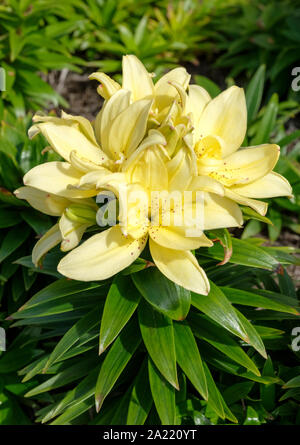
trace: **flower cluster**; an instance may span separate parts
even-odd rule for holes
[[[183,67],[173,69],[154,83],[153,76],[134,55],[123,57],[123,77],[121,85],[103,73],[95,73],[90,77],[99,81],[98,91],[105,101],[93,124],[83,117],[62,113],[61,118],[37,114],[29,133],[30,138],[41,132],[52,147],[65,161],[42,164],[30,170],[24,177],[25,186],[18,189],[15,194],[43,213],[59,217],[58,222],[38,241],[33,250],[33,262],[37,265],[48,250],[61,243],[61,251],[71,251],[59,262],[58,271],[67,277],[85,281],[106,279],[127,267],[137,259],[148,242],[153,262],[164,275],[179,285],[201,294],[209,293],[209,283],[205,274],[191,251],[202,246],[210,247],[212,243],[204,234],[204,230],[242,226],[243,218],[239,204],[250,207],[263,216],[267,210],[267,204],[258,198],[291,195],[291,187],[283,177],[273,171],[279,156],[279,146],[272,144],[241,148],[246,133],[247,115],[244,91],[234,85],[213,99],[198,85],[190,85],[190,76]],[[85,231],[96,226],[96,233],[79,245]],[[116,217],[113,223],[105,216],[115,202]],[[99,201],[104,202],[107,197],[107,203],[99,207]],[[108,198],[111,192],[117,199]],[[182,196],[181,203],[175,197]]]

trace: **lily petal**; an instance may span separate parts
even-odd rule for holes
[[[194,255],[189,251],[170,249],[161,246],[156,243],[150,238],[149,244],[152,257],[159,270],[169,279],[179,285],[187,289],[197,293],[207,295],[210,289],[208,280],[205,273],[198,263]]]
[[[80,246],[73,250],[62,259],[58,265],[58,271],[62,274],[70,278],[83,281],[103,280],[112,276],[129,266],[139,256],[146,244],[147,237],[138,240],[134,240],[130,237],[126,238],[122,233],[120,226],[115,226],[111,228],[93,236],[86,241]]]
[[[200,131],[199,125],[201,116],[204,109],[206,105],[211,99],[209,93],[203,88],[198,85],[189,85],[189,93],[187,97],[186,107],[185,111],[188,115],[188,113],[192,113],[193,117],[193,125],[195,129],[195,140],[198,141],[200,135],[199,131]]]
[[[67,198],[83,198],[90,197],[95,195],[94,191],[88,190],[89,191],[84,191],[73,189],[68,189],[68,185],[76,185],[79,181],[83,173],[79,171],[66,162],[49,162],[36,166],[26,173],[23,180],[25,185],[33,187],[43,191]]]
[[[212,193],[222,196],[224,196],[224,188],[222,184],[216,180],[208,176],[196,176],[191,179],[191,181],[188,186],[187,189],[193,191],[200,191]]]
[[[122,87],[132,92],[133,101],[148,98],[148,99],[153,97],[154,87],[153,82],[151,76],[146,69],[140,60],[136,56],[132,55],[123,56],[122,65],[123,80]]]
[[[100,140],[102,148],[107,155],[111,158],[113,158],[109,148],[109,137],[111,129],[112,124],[116,117],[123,111],[127,109],[130,105],[130,98],[131,92],[126,90],[122,89],[113,95],[111,99],[107,101],[101,111],[101,119],[100,126],[98,122],[99,116],[97,116],[95,129],[98,140]],[[98,134],[99,129],[100,129],[100,133]]]
[[[228,187],[239,184],[244,184],[251,183],[256,180],[261,178],[270,173],[276,164],[280,154],[278,145],[274,144],[264,144],[257,146],[244,148],[223,159],[222,161],[216,160],[203,161],[200,166],[198,161],[198,172],[200,168],[201,174],[207,174]]]
[[[47,252],[57,245],[62,241],[62,238],[58,223],[57,225],[56,223],[51,229],[47,231],[43,237],[39,239],[39,240],[35,245],[32,252],[32,260],[33,264],[37,267],[40,260]]]
[[[76,223],[72,221],[64,214],[63,214],[60,219],[59,223],[59,227],[61,234],[62,239],[61,248],[62,251],[68,251],[76,247],[79,243],[85,231],[88,227],[93,224],[84,224]]]
[[[232,190],[231,188],[225,188],[225,196],[230,199],[238,203],[239,204],[250,207],[263,216],[267,213],[268,205],[268,204],[262,201],[257,200],[248,198],[240,195]]]
[[[55,216],[60,216],[63,212],[66,207],[69,203],[68,199],[45,192],[29,186],[24,186],[26,187],[21,187],[14,192],[18,199],[25,199],[32,207],[41,212],[48,215]]]
[[[41,120],[43,122],[39,122],[29,129],[29,137],[34,137],[37,133],[41,132],[55,151],[66,160],[70,162],[70,154],[73,149],[81,156],[88,159],[93,162],[100,165],[109,159],[96,143],[96,142],[91,125],[88,120],[79,116],[71,116],[64,114],[65,118],[59,118],[46,116],[44,117],[37,115],[34,121]]]
[[[227,156],[236,151],[241,145],[245,137],[247,125],[247,111],[244,91],[236,86],[232,86],[210,101],[205,107],[200,120],[198,129],[199,135],[206,136],[211,135],[220,136],[225,142],[223,149],[223,156]]]
[[[292,189],[290,184],[284,177],[279,174],[275,172],[272,172],[259,179],[255,181],[248,184],[242,185],[236,185],[231,187],[230,190],[242,196],[253,198],[269,198],[283,196],[292,196]]]
[[[90,75],[88,79],[92,79],[96,80],[100,82],[100,84],[97,89],[98,94],[102,96],[104,99],[108,99],[116,93],[121,87],[119,84],[103,72],[95,72]]]
[[[208,193],[204,193],[204,225],[203,229],[206,230],[221,228],[232,227],[240,227],[243,223],[243,219],[242,212],[238,205],[234,202],[229,199],[213,194]]]
[[[197,249],[204,246],[206,247],[210,247],[214,244],[204,235],[197,237],[192,237],[188,236],[187,232],[185,227],[163,227],[149,226],[149,236],[158,244],[164,247],[179,250],[190,250]]]
[[[137,101],[124,110],[116,117],[111,125],[109,133],[108,146],[113,159],[119,159],[120,155],[127,157],[134,151],[145,135],[147,125],[147,121],[152,102],[151,100],[142,99],[142,100]]]

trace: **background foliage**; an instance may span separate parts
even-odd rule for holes
[[[153,1],[115,0],[67,0],[55,5],[49,0],[4,0],[0,6],[0,66],[6,70],[6,90],[0,93],[0,127],[0,322],[7,332],[7,351],[0,353],[0,424],[27,424],[38,422],[57,424],[215,424],[222,423],[261,424],[265,423],[300,424],[300,373],[299,353],[292,350],[292,330],[299,325],[299,277],[294,268],[299,264],[300,156],[299,94],[291,89],[293,67],[299,65],[299,1],[280,0],[230,1],[211,0]],[[14,197],[13,191],[22,184],[22,177],[32,166],[57,158],[51,151],[42,151],[48,143],[40,136],[31,141],[26,137],[34,110],[62,107],[68,109],[71,96],[56,86],[65,80],[80,75],[82,79],[96,68],[120,76],[120,56],[127,53],[136,54],[152,72],[159,74],[169,68],[183,63],[194,76],[194,81],[203,86],[214,96],[224,87],[236,83],[246,88],[248,115],[248,131],[244,144],[259,144],[270,140],[281,145],[281,158],[277,168],[293,185],[294,197],[273,199],[267,217],[261,217],[248,209],[243,209],[247,223],[243,231],[215,231],[208,234],[215,241],[214,247],[196,252],[199,262],[208,273],[212,288],[208,297],[192,294],[169,281],[153,268],[145,268],[148,252],[128,270],[105,282],[83,283],[66,280],[57,273],[56,265],[62,253],[57,249],[45,257],[42,270],[33,266],[30,255],[33,244],[51,225],[51,218],[37,212]],[[230,261],[221,266],[224,256]]]

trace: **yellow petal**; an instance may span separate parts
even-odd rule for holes
[[[169,279],[179,285],[187,289],[197,293],[207,295],[210,289],[208,280],[205,273],[198,263],[193,254],[189,251],[170,249],[161,246],[157,244],[150,238],[149,244],[152,257],[159,270]]]
[[[200,170],[203,174],[208,174],[228,187],[239,184],[245,184],[250,183],[270,173],[276,164],[280,154],[278,145],[274,144],[264,144],[259,146],[249,147],[242,149],[223,159],[223,161],[213,160],[203,162]],[[199,170],[199,162],[198,164],[198,172]]]
[[[89,79],[93,79],[98,81],[101,83],[100,84],[97,89],[98,94],[102,96],[104,99],[108,99],[112,96],[121,88],[119,84],[103,72],[95,72],[95,73],[90,74]]]
[[[268,204],[262,201],[251,199],[240,195],[231,190],[231,188],[225,188],[225,196],[230,199],[238,203],[239,204],[250,207],[260,214],[264,216],[267,212]]]
[[[129,182],[136,182],[141,184],[150,190],[158,191],[167,189],[168,185],[168,175],[167,168],[164,161],[164,153],[159,146],[150,146],[145,150],[141,151],[139,155],[126,171],[126,177]]]
[[[135,151],[133,151],[129,158],[125,160],[122,166],[122,169],[124,172],[130,169],[133,164],[142,156],[142,152],[146,150],[147,148],[152,146],[159,145],[165,146],[166,144],[166,140],[162,133],[161,132],[157,130],[152,129],[148,131],[148,136],[144,138],[142,142]]]
[[[79,243],[85,231],[91,224],[82,224],[71,221],[64,213],[59,220],[59,227],[61,234],[62,239],[61,248],[62,251],[68,251],[76,247]]]
[[[269,198],[281,196],[292,196],[292,189],[288,181],[284,177],[279,174],[275,172],[272,172],[259,179],[255,181],[248,184],[242,185],[236,185],[231,187],[230,190],[242,196],[253,198]]]
[[[201,236],[195,237],[188,236],[187,232],[185,227],[163,227],[149,226],[149,236],[158,244],[164,247],[179,250],[190,250],[197,249],[202,246],[210,247],[214,244],[203,234]]]
[[[111,228],[93,236],[86,241],[80,246],[73,250],[62,259],[58,265],[58,271],[62,274],[70,278],[83,281],[103,280],[112,276],[129,266],[140,254],[145,246],[147,240],[146,237],[138,240],[134,240],[130,237],[126,238],[122,233],[120,226],[115,226]]]
[[[125,90],[121,89],[113,95],[113,97],[105,103],[101,111],[101,121],[99,125],[99,115],[97,116],[95,129],[98,140],[100,140],[101,146],[105,153],[110,157],[112,157],[109,146],[109,137],[111,130],[112,124],[115,119],[120,113],[128,108],[130,104],[130,91]],[[98,135],[98,130],[100,132]]]
[[[110,153],[114,159],[119,159],[121,154],[125,154],[127,158],[137,147],[145,135],[147,125],[147,121],[152,102],[153,101],[143,99],[135,102],[119,114],[114,120],[110,127],[108,144]]]
[[[48,215],[55,216],[60,216],[63,212],[65,208],[69,203],[69,200],[37,189],[29,186],[24,186],[26,187],[21,187],[14,192],[18,199],[24,199],[34,208],[39,211]]]
[[[170,191],[177,190],[185,190],[190,181],[192,176],[197,171],[196,163],[196,159],[192,157],[192,152],[186,147],[182,147],[174,157],[167,164],[168,173],[169,179],[169,187],[168,187]]]
[[[237,150],[241,145],[244,139],[247,127],[247,111],[244,91],[236,86],[232,86],[210,101],[205,107],[200,119],[198,131],[199,131],[199,135],[206,136],[211,135],[220,136],[225,142],[223,149],[223,156],[227,156]]]
[[[107,157],[93,139],[91,135],[93,132],[92,128],[87,120],[81,117],[65,115],[69,117],[63,118],[45,117],[37,116],[35,121],[42,119],[42,122],[35,124],[29,131],[29,136],[32,137],[41,132],[55,151],[66,160],[69,161],[71,151],[74,150],[81,156],[88,159],[93,162],[100,165],[107,161]]]
[[[132,97],[133,101],[148,98],[152,98],[154,89],[153,82],[151,76],[146,69],[140,60],[136,56],[132,55],[123,56],[122,65],[123,80],[122,87],[132,92]]]
[[[84,198],[94,196],[94,191],[84,191],[73,189],[68,189],[68,185],[76,185],[82,176],[82,172],[79,171],[66,162],[49,162],[36,166],[26,173],[23,180],[25,185],[40,189],[40,190],[67,198]]]
[[[62,239],[60,231],[59,226],[60,225],[56,224],[50,229],[46,233],[35,245],[32,252],[32,260],[33,264],[37,267],[40,260],[47,252],[61,242]]]
[[[241,226],[243,223],[243,218],[242,213],[238,205],[234,202],[229,199],[213,194],[208,193],[204,193],[204,225],[203,229],[206,230],[221,228],[234,227]]]
[[[203,88],[197,85],[189,85],[189,93],[187,99],[185,113],[192,113],[193,117],[193,125],[195,129],[195,140],[197,141],[199,138],[199,126],[200,118],[204,109],[205,105],[211,100],[209,93]]]
[[[191,181],[188,186],[187,189],[193,191],[200,191],[212,193],[222,196],[224,196],[224,188],[222,184],[214,179],[208,176],[196,176],[191,179]]]
[[[154,109],[158,109],[159,112],[161,112],[171,105],[171,104],[178,95],[177,90],[173,87],[172,83],[179,84],[185,91],[187,87],[191,76],[187,73],[186,69],[182,67],[178,67],[170,71],[163,76],[156,82],[155,87],[155,101],[153,107]]]
[[[101,171],[104,167],[94,163],[88,159],[81,156],[74,150],[70,152],[70,162],[73,167],[78,170],[79,170],[84,173],[97,170]],[[109,161],[104,164],[110,166],[111,164]]]

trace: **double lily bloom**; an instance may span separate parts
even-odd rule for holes
[[[152,261],[166,277],[185,288],[201,294],[209,293],[209,282],[192,251],[201,247],[209,247],[214,243],[204,235],[204,231],[219,228],[240,227],[244,222],[239,204],[250,207],[263,216],[267,210],[267,204],[259,199],[293,194],[287,180],[273,171],[279,156],[279,146],[272,144],[241,148],[246,133],[247,117],[244,91],[234,85],[213,99],[204,89],[196,85],[189,85],[190,77],[184,68],[177,68],[164,75],[154,84],[153,77],[135,56],[123,56],[123,82],[121,86],[104,73],[95,73],[90,77],[99,81],[98,91],[105,101],[93,124],[81,116],[72,116],[63,112],[61,118],[37,114],[29,133],[30,138],[41,132],[52,147],[65,161],[51,162],[34,167],[24,176],[24,186],[15,191],[17,196],[28,201],[35,209],[52,216],[59,217],[58,221],[37,243],[33,250],[33,262],[37,266],[49,250],[59,244],[63,252],[68,252],[58,264],[58,271],[69,278],[86,281],[106,279],[131,265],[140,255],[148,242]],[[80,243],[86,231],[87,239]],[[110,210],[114,217],[106,217]],[[97,205],[107,200],[106,205]]]

